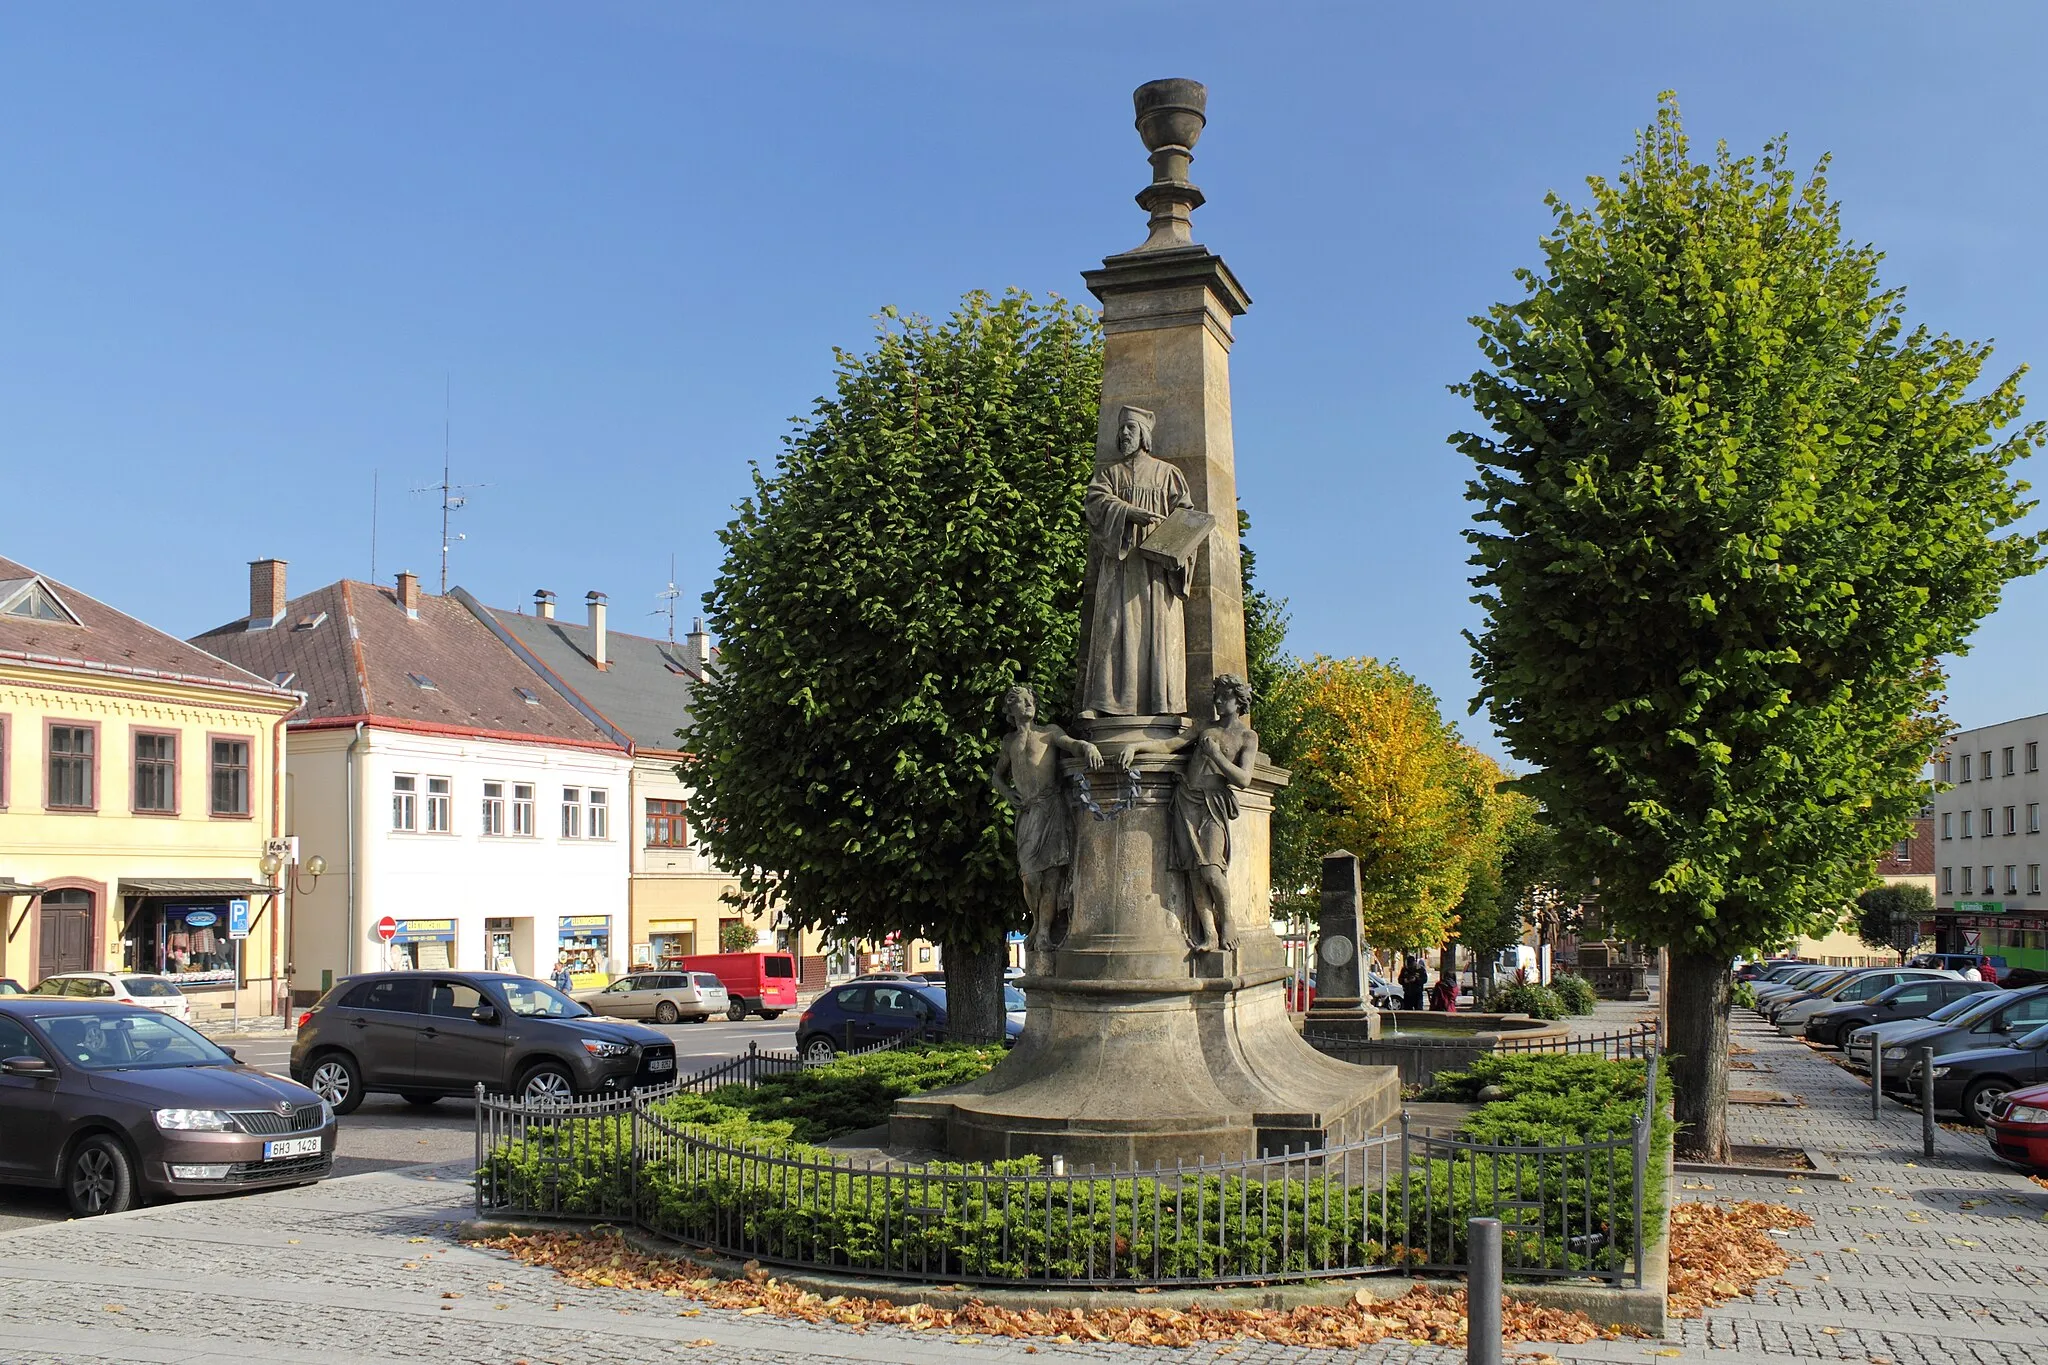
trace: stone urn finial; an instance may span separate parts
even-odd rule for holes
[[[1138,251],[1193,245],[1190,212],[1205,202],[1202,192],[1187,179],[1193,149],[1205,126],[1206,88],[1201,83],[1183,77],[1147,82],[1134,92],[1137,129],[1149,152],[1154,174],[1153,182],[1136,196],[1137,203],[1150,214],[1150,235]]]

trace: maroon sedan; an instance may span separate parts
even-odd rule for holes
[[[248,1068],[189,1026],[165,1014],[118,1003],[54,997],[10,996],[0,1001],[0,1182],[62,1188],[77,1216],[120,1212],[151,1196],[209,1194],[307,1182],[325,1176],[331,1167],[337,1128],[332,1110],[317,1094],[291,1081]]]
[[[2048,1084],[2009,1092],[1999,1099],[1986,1119],[1985,1128],[1994,1155],[2009,1163],[2038,1172],[2048,1172]]]

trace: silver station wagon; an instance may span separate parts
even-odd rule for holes
[[[702,1022],[713,1014],[725,1014],[729,1008],[729,994],[716,976],[706,972],[663,971],[637,973],[620,978],[600,989],[573,992],[571,997],[599,1015],[669,1024],[682,1020]]]

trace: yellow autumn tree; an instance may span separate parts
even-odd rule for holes
[[[1277,802],[1274,826],[1274,884],[1282,901],[1314,895],[1322,856],[1340,848],[1359,856],[1364,887],[1364,930],[1368,941],[1386,947],[1435,945],[1453,936],[1456,911],[1475,862],[1485,860],[1507,820],[1504,798],[1496,789],[1504,774],[1490,758],[1463,744],[1454,725],[1444,719],[1434,693],[1395,664],[1368,658],[1318,658],[1293,664],[1257,713],[1264,748],[1294,775]]]

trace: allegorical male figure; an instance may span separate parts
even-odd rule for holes
[[[1177,468],[1151,455],[1155,415],[1147,410],[1126,406],[1120,410],[1116,441],[1119,460],[1099,466],[1086,492],[1085,513],[1090,530],[1089,572],[1093,595],[1081,712],[1084,717],[1185,714],[1187,707],[1184,607],[1194,560],[1166,562],[1140,551],[1148,532],[1178,509],[1194,507],[1188,484]]]
[[[990,777],[993,787],[1016,811],[1015,842],[1025,897],[1033,917],[1032,946],[1041,951],[1051,948],[1055,914],[1067,898],[1073,839],[1070,810],[1060,791],[1059,757],[1062,752],[1078,756],[1090,770],[1099,767],[1103,759],[1095,745],[1069,736],[1057,725],[1036,723],[1036,694],[1027,684],[1010,687],[1001,706],[1012,728]]]

